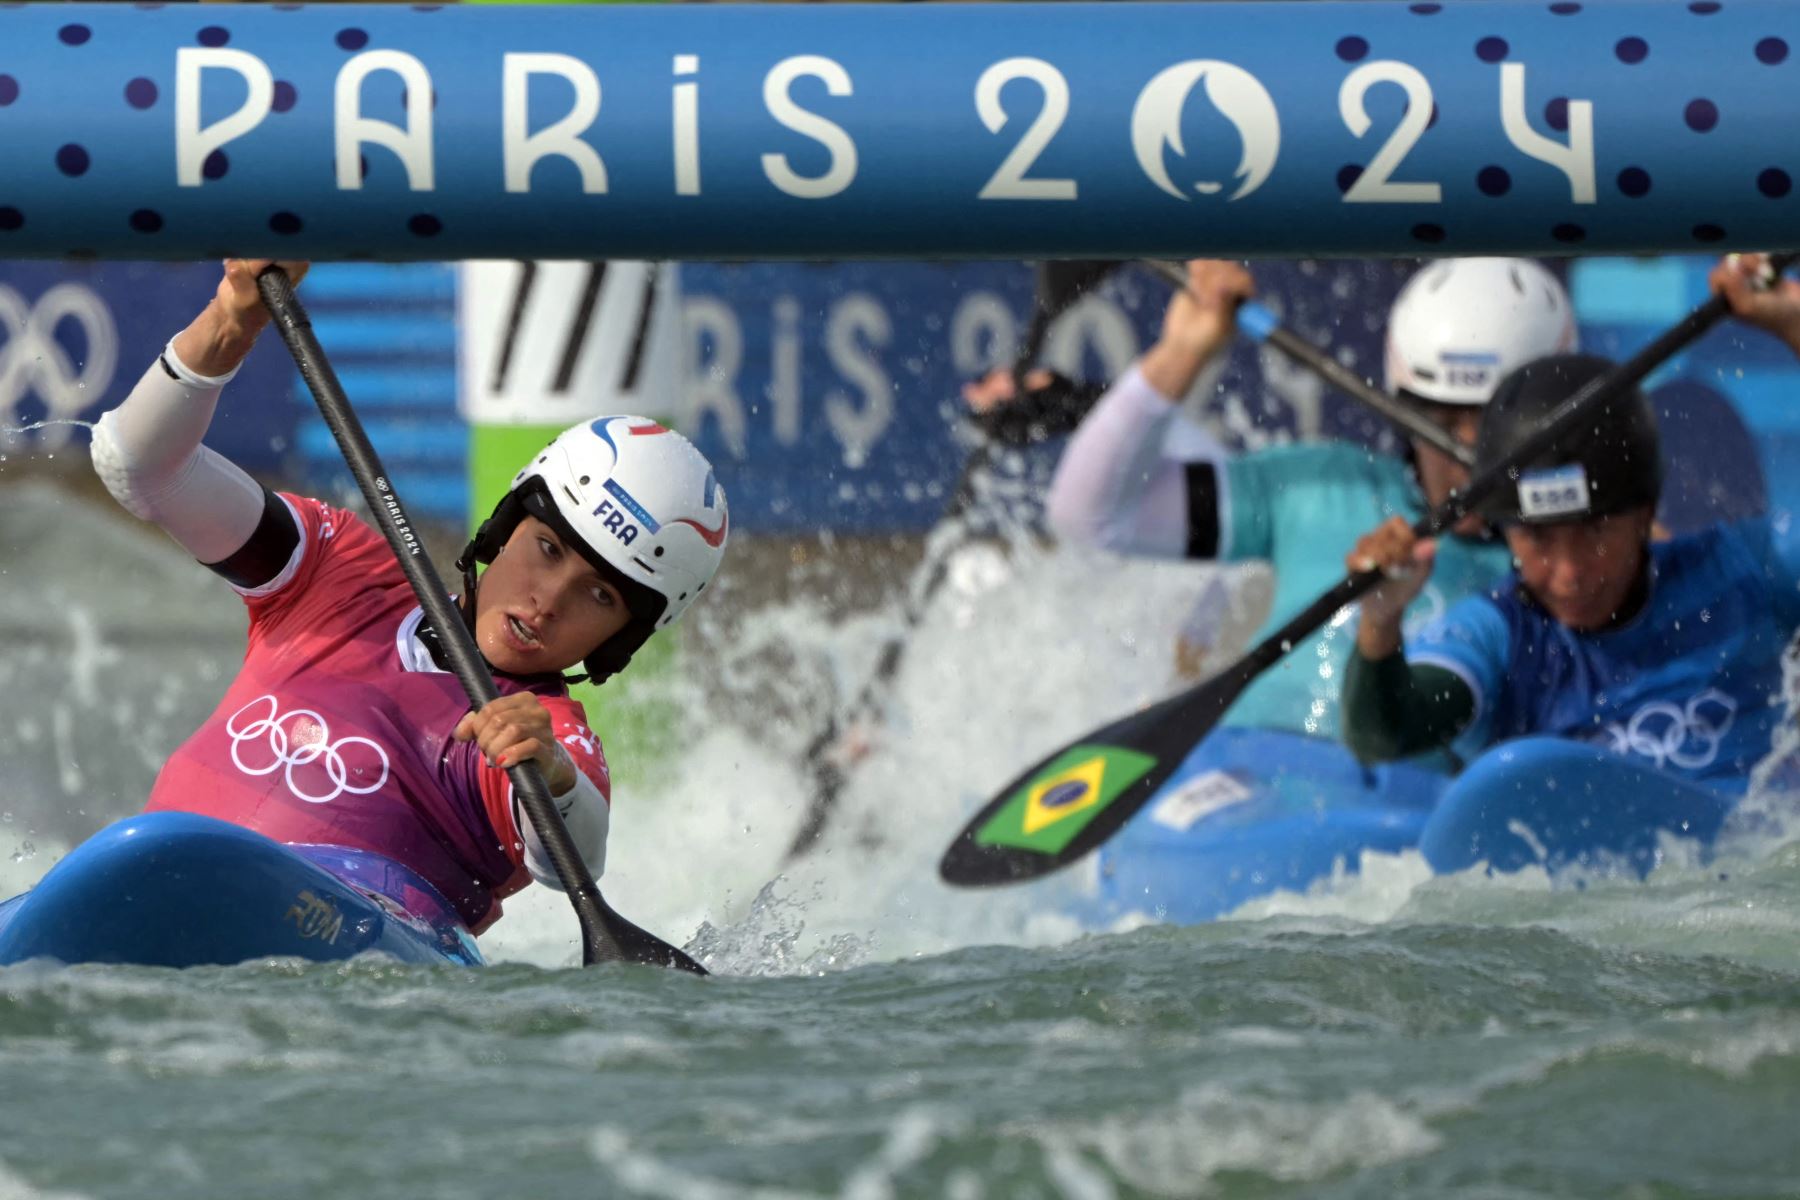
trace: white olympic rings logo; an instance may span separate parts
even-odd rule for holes
[[[116,326],[106,303],[92,289],[77,283],[61,283],[45,291],[34,306],[13,288],[0,285],[0,325],[6,340],[0,347],[0,419],[11,420],[19,404],[34,392],[47,406],[51,420],[74,416],[100,402],[115,376],[119,348]],[[84,361],[77,367],[55,336],[57,328],[68,319],[79,325],[86,344]],[[61,440],[67,441],[67,428],[62,428]],[[56,439],[46,435],[45,445]]]
[[[1708,688],[1691,697],[1684,706],[1666,701],[1651,702],[1638,709],[1626,723],[1611,722],[1605,730],[1616,753],[1634,753],[1651,759],[1659,768],[1667,764],[1690,770],[1704,769],[1717,759],[1723,740],[1735,721],[1738,706],[1734,698],[1718,689]]]
[[[383,748],[368,738],[350,735],[331,742],[329,727],[321,714],[301,708],[283,715],[275,696],[265,695],[245,704],[228,719],[225,728],[232,741],[232,762],[250,776],[264,776],[284,767],[286,784],[294,796],[309,803],[324,804],[345,793],[364,795],[377,791],[389,779],[389,760]],[[296,780],[296,771],[319,762],[332,786],[328,793],[308,789]],[[359,745],[374,753],[367,766],[352,766],[344,751]],[[247,763],[243,753],[246,743],[269,752],[270,762]],[[378,761],[379,777],[369,784],[351,782],[352,774],[367,775]],[[267,712],[240,726],[239,721],[266,703]]]

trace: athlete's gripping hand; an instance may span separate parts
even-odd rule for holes
[[[531,758],[537,762],[553,796],[562,795],[575,786],[577,769],[569,755],[555,740],[550,713],[534,694],[521,692],[502,697],[464,716],[452,733],[457,741],[474,741],[490,765],[507,768]]]
[[[1785,277],[1772,281],[1766,279],[1767,256],[1760,254],[1731,254],[1722,259],[1710,273],[1709,283],[1712,290],[1725,296],[1734,315],[1741,321],[1774,334],[1800,356],[1800,281]]]
[[[1177,401],[1187,394],[1202,370],[1235,337],[1238,306],[1255,294],[1254,280],[1249,271],[1239,263],[1221,260],[1193,260],[1187,264],[1187,285],[1173,296],[1164,318],[1161,337],[1139,363],[1146,381],[1168,400]]]
[[[1388,578],[1362,595],[1357,645],[1364,658],[1373,661],[1386,658],[1401,647],[1403,613],[1426,586],[1434,563],[1437,546],[1436,539],[1419,539],[1404,518],[1395,516],[1361,538],[1345,560],[1349,570],[1358,573],[1380,568]]]
[[[979,416],[1015,402],[1021,397],[1014,371],[1005,367],[996,367],[978,380],[964,384],[961,395],[971,412]],[[1025,394],[1041,391],[1051,386],[1055,378],[1051,371],[1041,368],[1033,368],[1023,375]]]
[[[256,280],[258,274],[276,260],[234,259],[225,261],[223,276],[209,305],[174,340],[174,349],[183,366],[204,377],[229,376],[242,362],[271,318],[261,299]],[[306,275],[309,264],[301,261],[279,261],[296,285]]]

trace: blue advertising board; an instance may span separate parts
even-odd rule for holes
[[[684,425],[717,464],[744,533],[880,533],[927,530],[942,514],[973,445],[962,422],[961,384],[1013,358],[1032,302],[1033,272],[1021,263],[686,264],[682,270],[689,363]],[[0,453],[46,456],[87,441],[79,425],[118,401],[217,284],[216,265],[0,263],[0,428]],[[318,330],[401,493],[417,516],[458,522],[466,510],[466,429],[456,414],[454,269],[442,264],[317,266],[303,288]],[[1671,455],[1670,517],[1679,528],[1776,505],[1800,510],[1800,420],[1790,399],[1800,381],[1800,364],[1768,337],[1727,324],[1653,377]],[[353,494],[336,449],[277,341],[261,344],[223,400],[208,443],[256,473],[346,501]],[[1346,437],[1388,454],[1402,450],[1389,425],[1275,354],[1239,339],[1218,390],[1194,411],[1234,450],[1291,438]],[[1293,328],[1378,384],[1386,309],[1414,264],[1395,260],[1257,262],[1260,296]],[[1569,277],[1587,348],[1616,356],[1628,353],[1704,298],[1709,258],[1576,260]],[[1047,339],[1043,360],[1072,376],[1101,382],[1116,375],[1155,337],[1169,286],[1142,268],[1125,268],[1072,310]],[[996,465],[1028,517],[1061,445],[1055,440],[1030,452],[1001,454]]]

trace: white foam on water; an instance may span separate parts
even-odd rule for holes
[[[1248,1171],[1283,1182],[1301,1183],[1319,1180],[1345,1170],[1366,1168],[1429,1154],[1444,1143],[1419,1112],[1372,1092],[1357,1092],[1339,1099],[1317,1101],[1261,1096],[1214,1083],[1186,1089],[1174,1105],[1134,1115],[1115,1114],[1084,1122],[1033,1122],[1019,1128],[1043,1146],[1047,1157],[1059,1155],[1065,1168],[1077,1164],[1087,1168],[1079,1177],[1086,1183],[1096,1179],[1092,1167],[1072,1154],[1077,1146],[1104,1163],[1111,1176],[1134,1189],[1160,1196],[1202,1196],[1216,1191],[1218,1175]]]
[[[1024,888],[957,891],[937,880],[936,862],[969,815],[1024,765],[1096,725],[1161,696],[1170,685],[1173,643],[1197,580],[1194,567],[1018,548],[998,563],[990,547],[976,547],[975,565],[952,573],[909,641],[873,751],[852,769],[832,819],[815,848],[791,864],[782,861],[813,792],[799,759],[820,725],[751,730],[711,723],[694,737],[662,787],[638,790],[616,808],[603,893],[618,911],[669,940],[686,943],[705,923],[704,948],[725,969],[788,973],[931,953],[979,943],[1055,944],[1084,932],[1062,913],[1062,898],[1082,882],[1078,869]],[[489,954],[557,965],[567,961],[575,943],[566,903],[540,895],[508,900],[508,918],[482,941]],[[802,631],[779,609],[763,618],[786,636],[813,638],[796,656],[873,664],[870,630],[884,623],[867,617],[840,631],[812,622]],[[848,695],[861,686],[862,672],[845,670]]]
[[[0,1160],[0,1200],[89,1200],[85,1194],[68,1191],[38,1188],[14,1172],[4,1160]]]

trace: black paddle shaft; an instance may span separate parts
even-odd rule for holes
[[[1155,794],[1252,681],[1386,576],[1380,569],[1351,573],[1217,676],[1089,734],[1044,759],[1011,782],[970,821],[946,851],[940,863],[940,877],[955,886],[987,886],[1035,879],[1080,859],[1115,833]],[[980,839],[989,822],[1069,751],[1079,748],[1103,749],[1124,747],[1150,757],[1149,767],[1101,808],[1058,852],[1048,853]],[[1717,323],[1730,309],[1724,296],[1713,297],[1626,361],[1577,390],[1504,457],[1483,470],[1413,527],[1418,536],[1436,536],[1451,527],[1492,491],[1510,481],[1515,471],[1554,445],[1606,403],[1626,391]],[[1779,276],[1800,257],[1790,253],[1770,257],[1769,277]]]
[[[1465,467],[1473,466],[1472,450],[1404,401],[1376,389],[1319,347],[1284,325],[1275,325],[1264,338],[1266,342],[1328,383]],[[1180,290],[1187,289],[1187,274],[1178,264],[1161,260],[1137,260]]]
[[[454,674],[477,710],[500,695],[461,617],[451,600],[341,385],[285,270],[272,265],[257,277],[262,298],[409,583],[447,652]],[[584,965],[615,961],[648,963],[708,974],[693,958],[625,920],[605,903],[589,870],[576,850],[535,760],[526,760],[508,768],[509,778],[576,911],[582,934]]]

